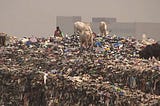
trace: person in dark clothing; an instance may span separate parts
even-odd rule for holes
[[[54,34],[55,37],[62,37],[62,32],[59,27],[60,26],[57,26],[55,31]]]

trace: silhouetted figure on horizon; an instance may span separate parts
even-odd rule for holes
[[[59,27],[60,26],[57,26],[55,32],[54,33],[54,37],[62,37],[62,32]]]

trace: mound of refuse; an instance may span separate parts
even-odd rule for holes
[[[96,37],[94,40],[94,46],[93,50],[86,50],[80,51],[79,45],[79,38],[73,35],[68,37],[62,38],[52,38],[52,40],[48,39],[40,38],[36,42],[24,43],[17,41],[16,43],[0,48],[0,96],[0,105],[9,106],[22,106],[20,105],[29,106],[97,106],[108,106],[112,105],[125,106],[135,105],[139,106],[143,105],[147,105],[151,106],[160,104],[160,62],[154,58],[148,60],[139,58],[139,52],[143,45],[141,42],[131,37],[125,38],[116,36]]]

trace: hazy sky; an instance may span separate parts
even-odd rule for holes
[[[160,23],[160,0],[0,0],[0,32],[5,32],[9,34],[20,36],[24,36],[34,34],[39,35],[39,36],[52,34],[52,33],[55,28],[56,20],[56,16],[82,16],[82,20],[85,21],[91,21],[91,17],[113,17],[117,18],[117,21],[122,22],[149,22]]]

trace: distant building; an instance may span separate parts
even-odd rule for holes
[[[110,24],[108,29],[111,31],[110,34],[115,34],[121,36],[134,36],[136,31],[136,23],[127,23],[118,22]]]
[[[136,26],[135,35],[134,36],[138,39],[142,39],[142,34],[146,34],[148,38],[152,38],[158,41],[159,40],[160,42],[160,23],[149,23],[137,22],[135,28]]]
[[[74,22],[79,21],[81,21],[81,16],[57,16],[56,19],[56,26],[59,26],[61,30],[64,34],[72,35],[74,32]]]
[[[148,38],[152,38],[156,40],[160,40],[160,23],[152,23],[136,22],[130,23],[132,22],[117,22],[116,18],[100,17],[93,17],[92,19],[91,26],[92,30],[96,33],[100,33],[99,28],[99,23],[102,21],[106,22],[108,26],[108,31],[112,31],[110,33],[111,35],[115,34],[119,36],[123,36],[125,37],[130,36],[134,36],[138,39],[142,39],[142,34],[146,34]],[[82,21],[81,18],[81,16],[57,16],[56,19],[56,25],[60,27],[64,34],[72,35],[74,31],[74,22],[78,21]]]
[[[116,22],[118,23],[113,23],[110,25],[109,26],[109,30],[111,30],[111,34],[116,34],[122,36],[133,36],[138,39],[142,39],[142,34],[146,34],[148,38],[152,38],[156,40],[160,40],[160,23],[146,23],[142,22],[128,23]]]
[[[116,22],[117,21],[116,18],[112,18],[104,17],[93,17],[92,20],[92,22],[98,22],[98,23],[102,21],[106,22],[107,24],[111,24]]]
[[[137,38],[138,39],[142,39],[142,34],[146,34],[148,38],[152,38],[156,40],[160,40],[160,23],[152,23],[136,22],[133,23],[129,22],[117,22],[116,18],[99,17],[93,17],[92,19],[92,23],[91,23],[93,31],[97,33],[100,33],[99,28],[99,23],[102,21],[106,22],[108,26],[108,31],[112,31],[110,33],[111,35],[114,34],[121,36],[127,37],[128,36],[133,36]]]

